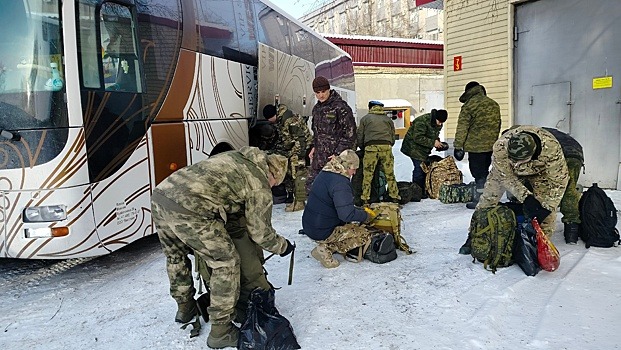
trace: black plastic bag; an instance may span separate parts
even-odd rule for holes
[[[280,315],[275,306],[275,298],[274,289],[265,290],[257,288],[251,292],[248,305],[246,322],[241,326],[238,344],[238,350],[249,349],[282,350],[301,349],[294,334],[290,323],[284,316]]]
[[[541,269],[541,268],[538,262],[537,253],[537,247],[536,232],[531,223],[530,220],[526,220],[526,221],[517,225],[517,233],[515,236],[515,241],[513,249],[513,256],[514,262],[518,264],[523,271],[528,276],[535,276]]]

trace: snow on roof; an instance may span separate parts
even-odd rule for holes
[[[444,41],[419,39],[401,38],[384,37],[376,36],[354,35],[335,34],[326,33],[319,33],[326,38],[348,39],[353,40],[381,41],[407,43],[428,44],[443,45]]]

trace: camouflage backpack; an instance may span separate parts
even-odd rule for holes
[[[440,187],[443,184],[461,184],[463,179],[463,175],[457,166],[453,157],[454,156],[448,156],[440,161],[431,163],[431,165],[427,167],[422,167],[426,173],[425,186],[429,196],[428,198],[437,199],[439,195]]]
[[[380,203],[371,203],[370,208],[378,215],[371,224],[371,226],[381,230],[392,234],[394,239],[395,246],[410,255],[412,252],[406,241],[401,234],[401,223],[402,219],[399,206],[397,203],[392,203],[382,202]]]
[[[473,258],[473,263],[477,260],[484,263],[484,268],[489,269],[495,274],[497,267],[504,267],[512,264],[512,253],[516,227],[516,218],[514,212],[506,206],[498,206],[487,208],[476,209],[472,216],[469,231],[469,236],[471,240],[471,254]]]
[[[440,187],[438,199],[444,204],[459,203],[466,203],[472,201],[474,197],[476,190],[476,186],[474,182],[467,184],[442,184]]]

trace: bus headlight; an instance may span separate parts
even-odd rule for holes
[[[66,205],[50,205],[52,206],[47,206],[31,207],[25,208],[23,212],[23,222],[48,222],[61,221],[67,219],[66,209]]]

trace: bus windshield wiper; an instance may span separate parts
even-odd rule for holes
[[[3,138],[8,139],[12,141],[19,141],[21,140],[21,136],[16,132],[10,131],[0,128],[0,136]]]

